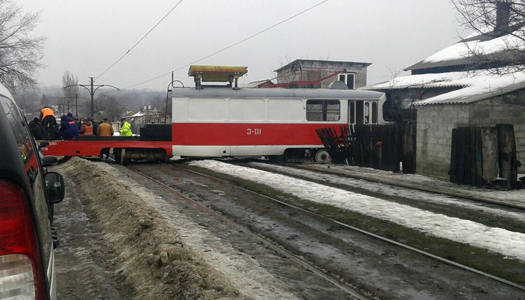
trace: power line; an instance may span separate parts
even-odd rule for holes
[[[172,71],[165,73],[156,77],[140,83],[125,88],[123,89],[127,89],[144,84],[152,81],[174,72],[178,71],[191,65],[222,52],[233,47],[246,41],[284,23],[315,8],[323,4],[329,0],[325,0],[321,2],[294,15],[286,19],[267,28],[252,35],[226,47],[213,53],[192,62],[176,69]]]
[[[172,9],[145,34],[140,40],[136,43],[123,55],[114,63],[108,68],[103,72],[94,79],[97,79],[103,75],[119,62],[121,60],[129,53],[143,40],[163,21],[183,0],[180,0]]]

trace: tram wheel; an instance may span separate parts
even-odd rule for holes
[[[316,162],[324,164],[329,163],[332,161],[331,157],[327,150],[323,149],[316,151],[314,158]]]

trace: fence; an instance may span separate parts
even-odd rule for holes
[[[379,125],[368,125],[340,126],[339,129],[335,128],[325,128],[316,130],[325,147],[330,154],[334,163],[345,163],[349,165],[354,165],[362,167],[367,167],[396,172],[400,171],[400,162],[402,162],[402,169],[403,173],[415,173],[416,162],[415,157],[415,127],[413,123],[408,123],[404,125],[395,124]]]
[[[480,187],[488,184],[492,184],[499,179],[504,179],[505,188],[510,190],[517,187],[517,171],[518,165],[515,139],[513,125],[497,125],[494,127],[460,127],[453,129],[452,134],[451,165],[449,173],[451,182],[462,184],[471,185]]]

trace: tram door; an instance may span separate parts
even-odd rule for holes
[[[348,104],[349,113],[348,114],[349,118],[348,123],[349,125],[358,124],[376,124],[378,121],[378,106],[377,102],[373,101],[349,101]]]

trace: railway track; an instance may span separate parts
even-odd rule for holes
[[[396,241],[376,234],[369,231],[358,228],[323,215],[279,200],[272,197],[266,196],[252,190],[241,187],[239,188],[266,198],[271,201],[273,201],[281,204],[301,211],[308,214],[312,214],[318,217],[323,218],[338,225],[365,235],[391,244],[424,256],[444,263],[479,275],[516,288],[525,292],[525,286],[521,285],[485,272],[480,271],[470,267],[433,254]],[[204,176],[210,177],[211,176],[194,171],[189,171]]]
[[[244,226],[232,221],[216,211],[199,203],[198,201],[186,196],[168,185],[141,172],[135,171],[142,176],[160,185],[172,193],[175,194],[189,203],[193,205],[203,212],[207,213],[219,220],[226,223],[247,235],[251,238],[258,241],[266,247],[270,248],[278,254],[283,256],[319,277],[329,282],[351,297],[350,299],[361,300],[372,299],[357,292],[351,287],[344,284],[340,283],[340,279],[333,276],[320,270],[313,264],[301,257],[290,252],[283,248],[276,245],[271,241],[253,232]],[[189,171],[189,172],[209,178],[216,181],[223,181],[223,180],[209,176],[193,171]],[[249,191],[249,190],[243,188],[244,190]]]
[[[385,272],[400,272],[400,282],[418,278],[420,273],[440,269],[440,274],[430,276],[419,284],[407,284],[403,289],[414,295],[416,300],[417,295],[438,293],[439,287],[423,287],[426,285],[443,284],[438,277],[448,274],[460,278],[469,277],[462,285],[466,285],[474,294],[477,289],[489,289],[487,300],[493,298],[493,290],[500,290],[496,293],[507,295],[519,295],[525,292],[525,287],[504,278],[499,277],[413,247],[397,241],[340,221],[338,217],[332,217],[309,207],[303,206],[287,199],[283,200],[283,196],[261,191],[260,187],[252,187],[248,184],[232,183],[231,179],[205,170],[200,170],[181,164],[161,165],[162,173],[174,172],[179,176],[184,173],[186,177],[193,177],[190,181],[197,182],[215,190],[219,187],[225,190],[223,198],[231,198],[230,194],[241,193],[244,198],[256,198],[245,209],[253,213],[257,202],[270,207],[261,210],[281,210],[281,217],[291,218],[287,223],[302,222],[297,230],[299,237],[303,237],[303,231],[317,231],[317,235],[327,227],[336,232],[319,243],[323,244],[334,239],[353,242],[352,249],[356,243],[371,243],[362,250],[350,250],[354,254],[368,250],[367,247],[379,248],[380,267]],[[359,275],[344,273],[343,269],[353,267],[349,260],[366,260],[367,257],[356,256],[343,258],[338,257],[331,263],[318,255],[308,253],[308,250],[298,248],[287,242],[287,238],[264,233],[264,230],[238,216],[216,203],[204,201],[206,193],[194,196],[195,190],[189,191],[187,185],[173,185],[173,181],[157,175],[159,171],[150,166],[129,166],[144,177],[190,203],[201,211],[213,216],[217,219],[228,224],[296,264],[329,282],[352,299],[370,299],[367,293],[380,298],[396,295],[396,291],[390,295],[385,291],[393,288],[387,284],[377,286],[370,282],[375,279],[371,276],[368,281]],[[339,242],[335,241],[330,247],[332,254],[338,251],[343,253],[346,245],[333,246]],[[406,259],[412,259],[413,270],[409,271]],[[367,292],[362,294],[354,291],[356,286]],[[310,230],[302,227],[308,222],[312,223]],[[364,262],[365,268],[377,265]],[[391,276],[376,276],[390,281]],[[378,259],[378,257],[368,253],[369,258]],[[389,244],[388,246],[379,245],[377,241]],[[404,273],[412,271],[416,274],[411,276]],[[414,254],[409,253],[417,253],[420,257],[414,260]],[[370,238],[376,240],[376,242],[370,242]],[[394,264],[397,268],[386,264]],[[501,288],[502,284],[508,287]],[[339,267],[333,265],[343,264]],[[345,284],[350,281],[352,285]]]

